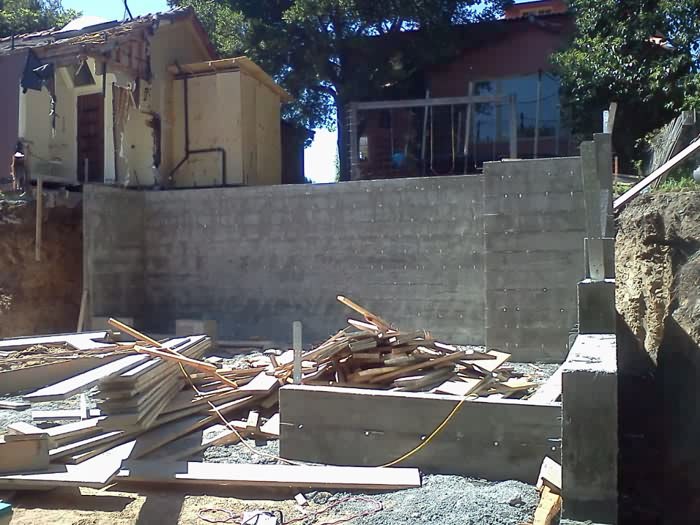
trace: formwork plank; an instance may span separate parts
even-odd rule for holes
[[[285,458],[340,465],[377,466],[394,460],[414,448],[442,422],[459,401],[458,397],[433,394],[391,392],[375,390],[290,385],[280,389],[281,438],[280,442],[281,454]],[[491,480],[517,479],[530,482],[537,477],[543,457],[548,454],[556,456],[559,450],[561,405],[557,403],[533,404],[510,400],[497,402],[466,401],[447,426],[425,447],[398,465],[416,467],[426,472],[457,474],[482,477]]]

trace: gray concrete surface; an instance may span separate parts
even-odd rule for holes
[[[144,238],[144,215],[145,193],[125,190],[94,184],[84,185],[83,234],[84,280],[87,284],[89,301],[88,320],[94,317],[117,317],[142,319],[146,294],[144,276],[145,255]]]
[[[459,401],[458,397],[423,393],[409,393],[342,388],[288,385],[280,390],[281,437],[280,442],[282,456],[291,459],[330,464],[372,466],[387,464],[414,449],[442,423]],[[559,456],[560,450],[561,422],[561,405],[557,403],[530,404],[526,401],[506,400],[495,402],[473,400],[464,403],[445,427],[431,441],[429,445],[402,461],[401,465],[417,467],[426,472],[476,476],[493,481],[513,479],[529,482],[536,480],[543,458],[547,455]]]
[[[259,338],[290,341],[292,321],[299,320],[304,323],[304,343],[318,343],[342,327],[352,313],[334,300],[337,294],[346,295],[405,329],[428,328],[438,337],[460,344],[484,345],[509,351],[517,361],[562,362],[567,352],[568,333],[576,318],[576,284],[583,276],[583,200],[581,196],[580,158],[489,163],[485,175],[366,181],[321,185],[199,189],[136,193],[112,188],[86,187],[86,256],[92,300],[92,315],[125,315],[135,318],[137,326],[156,333],[173,333],[176,319],[214,319],[222,339]]]
[[[568,333],[577,320],[576,283],[584,277],[584,255],[585,219],[581,175],[581,158],[571,158],[494,162],[485,164],[484,174],[485,190],[484,220],[485,242],[486,343],[489,348],[498,348],[514,354],[522,361],[563,362],[568,350]]]
[[[562,384],[562,495],[564,503],[563,516],[574,520],[592,520],[608,523],[616,523],[618,503],[618,392],[616,335],[612,334],[600,335],[591,334],[578,336],[563,367]]]

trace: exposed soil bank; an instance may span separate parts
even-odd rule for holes
[[[621,355],[620,384],[621,486],[622,495],[636,523],[693,523],[700,508],[700,448],[696,445],[700,440],[700,299],[700,192],[646,195],[638,198],[622,212],[619,218],[616,245],[617,285],[617,305],[623,329],[629,327],[631,344],[623,346],[626,355]],[[632,361],[627,354],[636,339],[647,363],[637,355]]]
[[[36,209],[33,202],[11,201],[0,200],[0,337],[52,333],[71,332],[76,330],[81,294],[82,266],[82,212],[80,206],[68,207],[58,206],[45,208],[40,262],[35,261],[35,224]]]

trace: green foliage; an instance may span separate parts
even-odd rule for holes
[[[368,96],[415,73],[418,64],[407,59],[415,51],[436,58],[442,45],[450,45],[444,29],[453,23],[497,16],[513,0],[394,0],[388,1],[366,0],[170,0],[171,5],[190,5],[194,7],[223,55],[245,54],[257,62],[277,80],[297,101],[288,108],[286,117],[311,128],[321,127],[332,128],[343,103]],[[390,48],[367,37],[383,35],[392,37],[410,29],[421,29],[425,36],[420,45],[407,40]],[[339,113],[339,127],[343,127],[343,114]]]
[[[576,34],[571,46],[555,56],[573,118],[576,131],[587,134],[601,130],[601,113],[613,100],[619,103],[614,135],[615,147],[629,169],[632,160],[638,153],[636,147],[639,139],[668,122],[681,108],[692,107],[698,103],[700,80],[698,76],[700,41],[700,3],[696,0],[570,0],[576,17]],[[671,45],[663,47],[650,41],[652,36],[661,36]]]
[[[0,0],[0,37],[15,35],[48,29],[54,27],[61,27],[79,15],[77,11],[63,8],[60,0]]]

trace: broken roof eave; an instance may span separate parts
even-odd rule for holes
[[[169,72],[177,76],[193,76],[220,72],[233,71],[242,71],[259,81],[280,97],[282,103],[287,103],[293,101],[293,97],[274,81],[275,80],[254,62],[245,56],[234,58],[206,61],[181,65],[177,64],[169,66]]]

